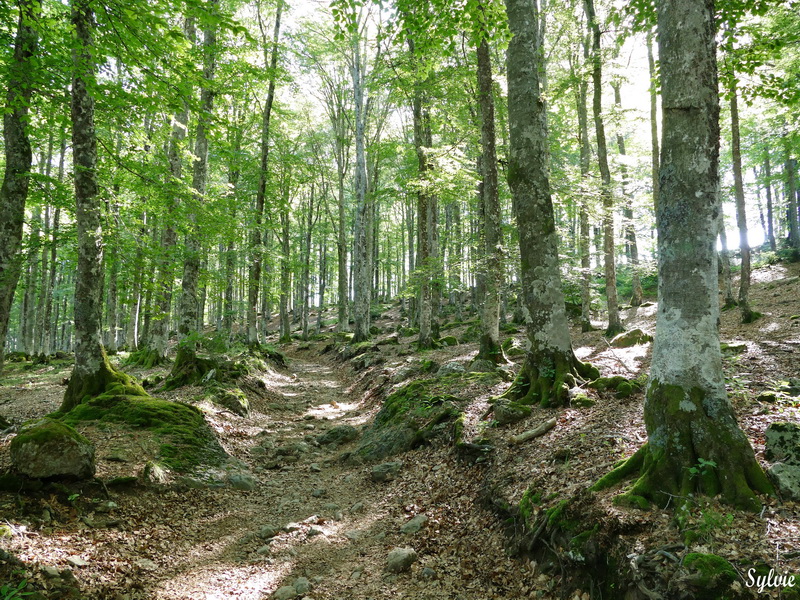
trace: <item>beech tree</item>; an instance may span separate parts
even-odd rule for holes
[[[640,477],[620,499],[644,507],[652,501],[663,507],[673,500],[681,503],[690,493],[719,494],[726,503],[753,510],[761,507],[755,493],[772,493],[772,487],[755,458],[752,447],[737,422],[727,395],[721,362],[718,326],[719,313],[716,238],[720,211],[718,162],[719,156],[719,106],[716,58],[714,0],[661,0],[657,3],[662,99],[664,109],[657,224],[658,230],[659,300],[654,347],[644,411],[648,442],[624,463],[596,483],[593,490],[606,488],[637,472]],[[691,469],[702,461],[706,466],[697,478]]]
[[[577,376],[598,377],[597,369],[577,360],[572,349],[562,289],[557,237],[548,171],[547,117],[544,99],[540,94],[540,74],[542,70],[542,43],[537,0],[506,0],[506,9],[511,35],[507,56],[508,90],[508,107],[510,142],[508,177],[519,234],[521,265],[522,291],[528,312],[527,331],[531,345],[519,375],[506,393],[506,398],[545,405],[557,405],[567,402],[567,391]]]
[[[0,374],[3,367],[6,338],[11,307],[21,268],[19,251],[21,247],[25,205],[28,193],[32,153],[27,131],[29,107],[34,88],[36,72],[33,61],[37,48],[38,35],[36,28],[39,4],[36,0],[20,0],[17,31],[15,39],[13,60],[9,66],[9,73],[3,124],[5,151],[5,169],[0,194]]]

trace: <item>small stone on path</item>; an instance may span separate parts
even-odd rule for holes
[[[396,548],[391,551],[388,556],[386,570],[391,573],[400,573],[409,570],[412,564],[418,560],[417,554],[414,549],[406,547],[404,548]]]
[[[391,481],[396,478],[403,465],[403,463],[399,461],[395,462],[389,462],[377,465],[371,470],[371,477],[374,482],[386,482]]]
[[[414,517],[405,523],[400,529],[402,533],[407,534],[413,534],[419,532],[428,520],[427,515],[421,514]]]
[[[298,594],[293,586],[283,586],[274,592],[273,596],[272,596],[274,600],[292,600],[296,598]]]

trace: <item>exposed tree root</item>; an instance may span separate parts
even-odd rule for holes
[[[171,371],[167,379],[165,380],[163,389],[166,391],[173,390],[183,386],[193,384],[199,381],[213,370],[219,368],[219,364],[216,360],[198,357],[194,351],[190,351],[183,347],[180,347]]]
[[[83,374],[79,371],[73,371],[63,400],[58,412],[66,413],[79,404],[102,394],[110,392],[121,395],[134,396],[149,396],[144,390],[132,377],[116,369],[111,365],[104,351],[99,369],[91,374]]]
[[[156,349],[148,348],[142,348],[142,349],[132,352],[124,363],[127,366],[136,366],[148,369],[168,363],[168,359],[159,355],[158,351]]]
[[[554,353],[549,357],[541,357],[537,360],[530,353],[527,357],[520,372],[508,390],[499,397],[528,405],[539,404],[544,407],[553,406],[565,406],[568,402],[568,391],[575,383],[577,378],[592,380],[600,376],[597,368],[588,363],[581,363],[570,350],[567,356],[559,353]]]

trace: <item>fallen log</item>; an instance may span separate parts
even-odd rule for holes
[[[554,417],[535,428],[524,432],[518,435],[512,436],[510,439],[510,443],[516,445],[540,436],[546,433],[556,426],[557,419]]]

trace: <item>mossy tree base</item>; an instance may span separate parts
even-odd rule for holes
[[[613,337],[625,331],[625,328],[621,324],[617,324],[613,325],[610,324],[605,331],[605,337]]]
[[[131,353],[124,364],[127,366],[136,366],[148,369],[168,363],[168,360],[166,356],[161,356],[157,350],[150,348],[143,348]]]
[[[508,390],[499,397],[527,405],[533,405],[538,404],[544,407],[555,406],[565,406],[568,402],[568,391],[575,384],[576,379],[593,380],[600,376],[596,367],[578,360],[571,350],[567,355],[560,353],[553,353],[549,356],[541,356],[537,358],[529,353],[521,370]]]
[[[68,412],[81,403],[105,393],[111,393],[130,396],[144,396],[148,395],[140,385],[131,377],[117,370],[111,365],[104,351],[100,367],[94,373],[86,374],[81,370],[75,369],[72,374],[60,408],[58,413],[64,413]]]
[[[592,492],[607,489],[638,473],[638,478],[629,490],[614,501],[646,509],[652,501],[662,508],[671,505],[682,506],[692,494],[719,495],[724,502],[741,509],[756,511],[762,508],[756,494],[774,494],[774,489],[755,458],[752,448],[733,417],[730,405],[708,400],[702,390],[695,388],[685,393],[682,387],[654,382],[648,392],[645,419],[650,441],[591,487]]]
[[[186,385],[197,383],[213,370],[219,367],[218,363],[212,359],[198,357],[194,351],[188,350],[182,346],[179,350],[169,376],[164,383],[164,391],[173,390]]]
[[[489,335],[487,334],[483,334],[480,339],[479,352],[474,360],[486,360],[498,365],[501,364],[506,364],[508,361],[500,344]]]

